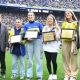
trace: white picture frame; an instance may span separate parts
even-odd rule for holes
[[[38,31],[30,30],[28,31],[26,31],[25,35],[25,39],[26,38],[36,39],[38,36]]]
[[[22,39],[22,35],[13,35],[15,36],[11,36],[10,41],[10,43],[21,43]]]

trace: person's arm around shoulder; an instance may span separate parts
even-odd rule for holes
[[[41,31],[42,33],[43,25],[43,24],[39,22],[40,33]]]
[[[44,26],[42,30],[42,32],[47,32],[47,26]]]
[[[59,27],[56,33],[56,39],[59,40],[60,38],[61,32],[61,28]]]
[[[55,21],[56,33],[56,40],[59,40],[60,39],[61,31],[60,27],[57,22],[58,21]]]
[[[27,30],[27,23],[25,23],[23,27],[24,28],[24,32],[28,31]]]

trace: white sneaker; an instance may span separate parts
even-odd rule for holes
[[[48,80],[52,80],[53,79],[53,75],[51,74],[50,73]]]
[[[64,80],[69,80],[69,78],[70,77],[66,76],[65,75]]]
[[[42,80],[42,77],[37,77],[37,80]]]
[[[26,80],[32,80],[32,78],[31,77],[27,77]]]
[[[70,77],[70,80],[76,80],[76,78],[74,77]]]
[[[57,80],[57,75],[53,75],[52,79],[55,80]]]
[[[20,79],[24,79],[24,76],[20,76]]]
[[[7,77],[4,75],[2,75],[2,78],[5,79]]]
[[[11,79],[16,79],[18,76],[19,75],[12,75]]]

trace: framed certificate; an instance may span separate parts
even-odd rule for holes
[[[75,30],[73,29],[62,29],[61,38],[64,39],[73,39],[74,38],[74,34]]]
[[[43,32],[42,34],[43,38],[43,42],[45,42],[54,41],[55,39],[55,32]]]
[[[11,36],[10,41],[10,43],[20,43],[22,40],[22,35],[13,35],[15,36]]]
[[[36,39],[38,36],[38,31],[31,30],[27,30],[29,31],[26,31],[25,35],[25,39],[26,38]]]

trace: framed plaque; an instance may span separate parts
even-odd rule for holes
[[[64,39],[73,39],[74,38],[74,34],[75,30],[73,29],[62,29],[61,38]]]
[[[56,40],[55,39],[55,32],[43,32],[42,34],[43,38],[43,42],[48,42]]]
[[[26,30],[25,37],[26,38],[36,39],[38,36],[38,31],[34,30],[36,31],[32,30],[28,30],[27,32]]]
[[[22,35],[13,35],[15,36],[11,36],[10,41],[10,43],[20,43],[22,40]]]

